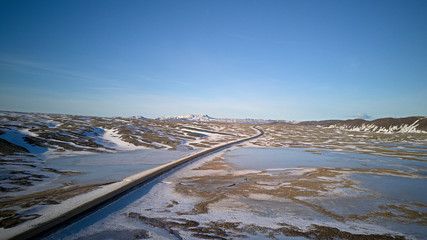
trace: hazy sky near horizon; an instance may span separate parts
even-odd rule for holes
[[[398,117],[427,114],[427,1],[423,0],[293,1],[236,1],[176,1],[46,0],[42,1],[0,0],[0,110],[61,113],[107,116],[124,116],[141,115],[147,117],[170,116],[194,113],[205,114],[215,117],[301,120],[344,119],[360,116],[381,117]]]

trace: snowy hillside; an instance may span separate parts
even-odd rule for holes
[[[47,169],[44,164],[47,159],[70,156],[103,153],[111,153],[123,151],[131,151],[139,149],[162,149],[166,150],[206,148],[245,136],[253,134],[249,126],[238,126],[209,123],[161,121],[152,119],[132,118],[109,118],[55,114],[23,113],[0,111],[0,156],[1,166],[0,171],[2,178],[0,185],[0,192],[14,192],[22,190],[57,174],[71,174],[52,169]]]
[[[406,118],[383,118],[370,121],[365,120],[361,119],[347,120],[332,124],[327,127],[332,128],[336,128],[344,130],[357,131],[371,132],[388,133],[398,133],[396,132],[405,133],[427,133],[427,117],[408,117]]]

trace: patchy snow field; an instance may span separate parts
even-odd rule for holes
[[[427,222],[427,165],[427,133],[383,133],[359,132],[312,126],[261,125],[265,134],[261,137],[216,153],[179,168],[131,192],[100,210],[50,235],[46,235],[42,239],[100,239],[113,238],[136,239],[425,239]],[[194,151],[255,133],[246,125],[193,122],[176,122],[134,119],[85,117],[79,116],[1,112],[1,126],[2,196],[0,200],[2,228],[9,228],[38,217],[37,213],[46,204],[54,204],[122,178],[129,172],[167,162]]]
[[[0,227],[10,228],[24,221],[39,217],[33,214],[27,214],[34,208],[47,204],[55,204],[63,200],[96,188],[101,184],[105,184],[116,181],[140,171],[172,161],[199,150],[250,135],[254,133],[250,126],[215,123],[200,123],[176,122],[129,118],[108,118],[54,114],[23,113],[0,111],[0,178]],[[51,193],[56,190],[56,194]]]
[[[260,127],[264,130],[265,135],[251,142],[253,147],[264,147],[281,148],[285,147],[304,148],[312,148],[359,153],[363,153],[382,156],[397,157],[407,160],[423,161],[427,161],[427,133],[386,133],[366,132],[348,131],[339,129],[311,126],[298,126],[264,125]]]
[[[130,239],[146,238],[151,239],[377,239],[426,239],[427,213],[427,187],[426,134],[361,134],[314,127],[274,126],[262,125],[267,134],[259,138],[206,157],[166,175],[125,196],[117,201],[75,223],[42,239],[103,239],[108,233],[115,237],[124,234]]]

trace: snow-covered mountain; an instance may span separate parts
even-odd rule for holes
[[[228,123],[249,124],[296,124],[299,122],[292,121],[278,120],[274,120],[252,119],[244,119],[222,118],[215,118],[211,117],[206,114],[190,114],[188,115],[163,117],[155,118],[157,120],[179,121],[188,121],[207,122]]]
[[[142,116],[138,115],[139,116],[132,116],[128,118],[135,119],[148,119]]]
[[[196,121],[211,122],[214,118],[211,117],[206,114],[188,114],[190,115],[175,116],[169,117],[171,116],[165,117],[161,117],[155,119],[159,120],[163,120],[182,121]]]

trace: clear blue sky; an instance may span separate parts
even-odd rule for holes
[[[192,113],[208,114],[215,117],[301,120],[344,119],[359,115],[368,115],[374,118],[427,115],[427,1],[360,0],[354,1],[281,1],[239,1],[235,0],[219,1],[172,1],[46,0],[40,1],[0,0],[0,110],[6,110],[108,116],[123,116],[140,115],[148,117],[181,115]]]

